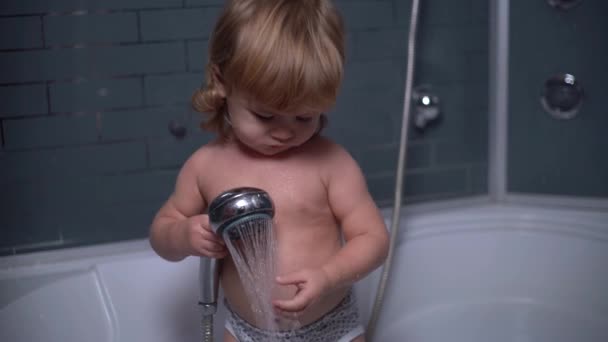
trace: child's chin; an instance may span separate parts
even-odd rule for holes
[[[282,148],[274,148],[258,149],[257,152],[265,156],[275,156],[285,152],[289,150],[291,148],[289,147],[286,147]]]

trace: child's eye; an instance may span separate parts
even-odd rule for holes
[[[256,112],[252,112],[255,117],[263,121],[269,121],[273,119],[274,117],[274,115],[262,114]]]
[[[312,121],[313,117],[311,116],[296,116],[296,120],[300,122],[308,122]]]

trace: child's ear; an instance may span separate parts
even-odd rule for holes
[[[226,87],[220,69],[217,64],[213,64],[210,69],[214,84],[216,89],[221,96],[225,98],[227,96]]]

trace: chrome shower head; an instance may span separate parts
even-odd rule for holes
[[[211,202],[208,208],[209,219],[212,230],[226,241],[235,242],[244,235],[254,235],[268,229],[269,225],[265,224],[250,224],[254,222],[258,223],[271,221],[274,215],[274,206],[269,194],[259,188],[243,187],[229,190],[222,193]],[[219,277],[221,266],[221,259],[203,257],[200,261],[199,275],[201,288],[200,304],[202,308],[203,316],[213,315],[216,311],[219,282]]]
[[[209,206],[208,213],[211,227],[213,231],[224,239],[237,240],[240,238],[240,232],[235,228],[246,221],[254,219],[272,219],[274,215],[274,205],[268,193],[260,189],[249,187],[241,187],[232,189],[224,192],[214,199]],[[261,225],[256,225],[251,228],[255,227],[261,227]]]

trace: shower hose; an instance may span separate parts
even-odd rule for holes
[[[412,0],[407,55],[407,61],[405,87],[405,91],[401,129],[396,176],[394,200],[391,223],[389,249],[387,257],[383,267],[377,289],[375,298],[366,331],[366,341],[374,341],[374,335],[383,301],[393,260],[394,250],[398,232],[402,195],[403,180],[405,172],[405,164],[406,146],[411,104],[415,56],[416,36],[419,7],[419,0]]]

